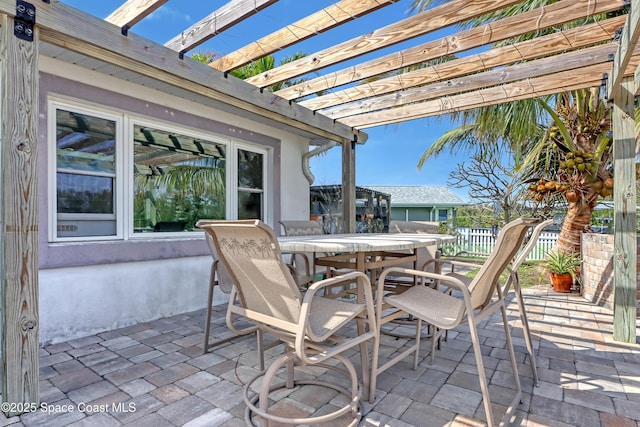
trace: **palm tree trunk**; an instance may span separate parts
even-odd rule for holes
[[[597,197],[590,200],[581,200],[575,203],[570,203],[567,212],[560,234],[557,241],[557,250],[566,253],[580,253],[581,241],[581,235],[585,227],[589,226],[590,220],[596,203]]]

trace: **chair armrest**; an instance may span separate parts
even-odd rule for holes
[[[391,267],[384,270],[378,279],[378,291],[383,291],[384,287],[384,282],[387,276],[394,273],[398,273],[432,279],[436,281],[442,281],[451,284],[452,287],[460,291],[465,295],[469,296],[469,290],[465,284],[462,281],[455,277],[444,274],[441,274],[420,270],[409,269],[397,267]]]
[[[453,255],[453,258],[466,258],[476,256],[476,257],[480,257],[486,259],[488,256],[488,254],[479,252],[467,251],[460,251]]]
[[[431,263],[436,263],[435,271],[439,272],[443,271],[443,266],[450,265],[450,271],[454,272],[456,266],[464,267],[468,267],[473,269],[477,269],[481,267],[485,260],[479,260],[475,262],[466,258],[446,257],[448,258],[437,258],[427,261],[423,267],[423,270],[426,269],[427,265]]]
[[[352,304],[348,302],[342,302],[342,304],[347,304],[355,308],[350,314],[342,313],[346,319],[352,319],[354,315],[358,318],[364,319],[368,327],[361,331],[359,326],[359,342],[374,337],[376,332],[375,319],[375,310],[373,300],[373,292],[370,280],[368,276],[361,272],[351,272],[343,275],[321,280],[312,284],[304,295],[302,301],[299,322],[299,328],[295,338],[295,345],[296,351],[303,361],[305,359],[304,352],[302,352],[305,332],[299,333],[303,331],[310,332],[307,330],[309,322],[308,319],[312,305],[313,299],[320,290],[343,283],[356,283],[359,299],[358,304]],[[309,338],[319,342],[326,339],[343,326],[335,326],[328,336],[313,336],[309,333]],[[339,347],[347,344],[338,344],[333,350],[325,351],[325,355],[333,352],[337,352]]]

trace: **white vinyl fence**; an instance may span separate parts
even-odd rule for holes
[[[496,230],[489,228],[457,228],[456,233],[457,241],[448,248],[449,255],[461,252],[470,252],[480,254],[489,255],[494,246],[497,235]],[[555,244],[559,233],[555,232],[543,232],[539,236],[537,244],[528,256],[527,260],[542,260]]]

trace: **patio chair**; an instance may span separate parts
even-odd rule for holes
[[[378,375],[407,356],[413,353],[413,368],[417,369],[419,357],[421,320],[443,330],[448,330],[467,324],[470,333],[483,400],[485,413],[489,427],[494,426],[488,383],[484,367],[478,332],[479,323],[497,311],[501,312],[507,347],[512,368],[515,390],[513,399],[508,407],[503,420],[509,420],[522,395],[515,354],[510,334],[502,287],[499,285],[501,273],[508,272],[512,276],[507,267],[517,253],[523,242],[527,231],[539,222],[537,219],[524,219],[520,218],[507,224],[500,233],[493,250],[469,285],[454,276],[400,268],[390,268],[384,271],[378,281],[376,297],[376,322],[379,329],[383,324],[406,314],[410,314],[418,318],[414,343],[407,350],[378,367],[379,346],[374,347],[372,362],[370,401],[374,400]],[[440,287],[434,288],[426,285],[414,286],[400,294],[384,295],[384,285],[387,275],[398,273],[411,274],[419,278],[429,278],[437,281]],[[462,297],[457,297],[447,290],[452,289]]]
[[[264,369],[264,343],[261,331],[254,325],[243,328],[236,327],[233,322],[233,313],[227,308],[226,321],[227,328],[231,331],[232,335],[220,339],[210,343],[211,326],[212,310],[214,293],[216,285],[224,294],[231,294],[234,284],[232,279],[222,263],[220,263],[213,241],[210,235],[206,233],[205,234],[212,258],[211,268],[210,272],[205,325],[203,348],[203,353],[207,353],[213,348],[226,343],[237,337],[256,332],[260,362],[260,369]],[[195,226],[201,228],[205,225],[216,221],[206,220],[199,220]],[[228,303],[230,306],[239,302],[230,298]],[[254,223],[250,219],[247,223]]]
[[[435,222],[407,221],[403,221],[391,220],[389,228],[389,234],[399,233],[432,234],[438,234],[439,230],[439,223]],[[416,268],[422,270],[427,269],[427,271],[436,272],[439,265],[438,263],[432,263],[431,261],[440,258],[440,252],[435,244],[430,246],[422,247],[415,249],[416,260],[414,268],[413,262],[409,262],[396,266],[411,269]],[[389,291],[393,289],[396,293],[403,292],[409,286],[414,284],[413,276],[399,274],[388,278],[386,284],[386,290]],[[397,251],[400,252],[413,252],[411,251]]]
[[[325,268],[318,269],[315,265],[314,260],[314,254],[308,253],[297,252],[295,253],[287,254],[290,258],[290,264],[296,273],[295,277],[299,287],[303,287],[314,281],[316,274],[329,277]],[[297,236],[320,235],[325,234],[322,226],[318,221],[306,220],[283,220],[279,222],[283,228],[285,236]]]
[[[395,266],[403,268],[424,270],[437,273],[440,265],[432,261],[440,258],[440,252],[435,244],[430,246],[417,248],[413,251],[396,251],[399,252],[415,252],[416,258],[415,264],[411,261]],[[405,221],[391,220],[389,228],[389,234],[399,233],[432,234],[438,234],[439,228],[439,223],[435,222]],[[387,276],[385,283],[385,293],[401,293],[417,283],[414,276],[398,273],[391,276]],[[410,315],[405,318],[394,319],[394,323],[413,326],[416,320]],[[384,334],[395,336],[399,338],[407,338],[407,335],[399,332],[385,331]],[[431,331],[423,335],[423,339],[431,337]],[[431,283],[434,282],[430,279],[425,281]]]
[[[418,233],[435,234],[439,233],[440,224],[439,222],[419,221],[406,221],[392,220],[389,225],[389,233]]]
[[[211,237],[222,262],[236,285],[232,289],[232,296],[240,299],[241,305],[229,306],[230,311],[249,319],[257,325],[259,329],[276,335],[286,346],[286,353],[276,358],[268,368],[247,382],[244,391],[244,398],[246,405],[245,422],[252,424],[252,413],[269,422],[291,424],[310,424],[329,421],[350,414],[353,418],[349,425],[356,425],[360,418],[360,393],[357,372],[345,353],[353,348],[359,348],[361,358],[362,378],[365,398],[368,393],[370,378],[367,341],[376,338],[375,316],[371,285],[367,276],[357,271],[312,283],[303,296],[283,259],[273,230],[258,219],[252,223],[233,221],[211,223],[201,226]],[[303,384],[319,385],[330,388],[346,395],[348,402],[342,407],[332,412],[304,418],[288,418],[278,415],[276,410],[269,411],[270,392]],[[350,390],[336,384],[306,378],[294,379],[294,361],[301,365],[320,366],[347,376],[349,380]],[[355,282],[358,289],[358,301],[351,302],[323,297],[319,293],[323,288],[344,282]],[[280,368],[286,368],[285,382],[272,384]],[[261,379],[257,393],[250,390]],[[345,368],[341,370],[336,362]]]
[[[543,229],[554,223],[554,219],[548,219],[536,225],[532,230],[525,245],[520,250],[509,268],[510,273],[502,288],[502,292],[505,298],[513,285],[517,304],[522,324],[525,343],[529,356],[535,386],[539,386],[539,380],[536,359],[521,288],[518,279],[518,269],[527,258],[535,246]],[[468,286],[472,283],[472,279],[463,274],[454,272],[456,266],[478,267],[477,261],[469,262],[457,254],[452,258],[440,259],[436,261],[442,264],[451,264],[451,272],[447,274],[457,278]]]
[[[348,269],[339,269],[320,266],[316,266],[316,259],[320,257],[331,256],[333,253],[310,253],[297,252],[288,254],[291,258],[291,265],[296,275],[294,276],[299,286],[303,288],[318,278],[326,278],[344,274],[354,270]],[[279,222],[283,228],[285,236],[298,236],[321,235],[325,234],[322,225],[318,221],[310,220],[283,220]],[[344,296],[350,286],[344,284],[326,289],[327,294],[337,297]]]

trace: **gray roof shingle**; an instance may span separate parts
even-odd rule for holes
[[[431,206],[438,205],[457,206],[467,204],[464,200],[454,193],[447,187],[443,186],[376,186],[366,185],[365,188],[391,195],[391,206]]]

